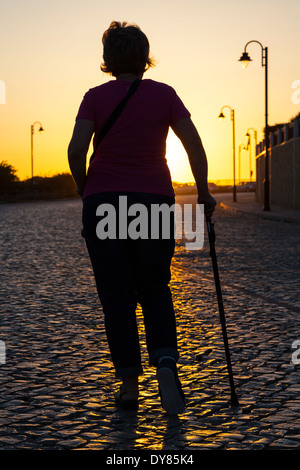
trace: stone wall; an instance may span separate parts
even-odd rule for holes
[[[276,205],[287,208],[300,209],[300,121],[296,120],[293,122],[285,125],[281,128],[270,134],[269,163],[270,195],[270,205]],[[263,183],[265,176],[265,141],[261,141],[257,146],[256,151],[256,200],[262,204],[264,200],[264,192]]]

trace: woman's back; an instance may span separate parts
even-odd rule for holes
[[[190,115],[173,88],[165,84],[146,79],[141,81],[138,89],[128,102],[121,115],[100,144],[95,158],[90,166],[85,187],[84,196],[106,191],[140,191],[168,195],[174,195],[171,180],[165,157],[167,134],[170,126],[179,120]],[[131,83],[125,80],[115,80],[88,90],[82,102],[76,119],[87,119],[95,122],[95,139],[106,121],[115,108],[127,93]]]

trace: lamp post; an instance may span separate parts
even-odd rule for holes
[[[269,139],[268,116],[268,48],[266,47],[264,48],[260,42],[255,40],[250,40],[245,46],[243,54],[239,60],[245,69],[252,60],[246,51],[246,49],[249,44],[254,42],[260,44],[262,51],[262,67],[265,67],[265,168],[264,191],[264,204],[263,211],[270,211],[270,196],[269,173]]]
[[[233,109],[229,106],[226,105],[221,108],[221,111],[218,117],[220,119],[225,119],[225,115],[223,113],[223,109],[228,108],[230,109],[232,125],[233,133],[233,201],[236,202],[236,195],[235,168],[236,164],[235,166],[235,113]]]
[[[240,175],[241,177],[241,150],[246,150],[246,148],[244,144],[240,144],[239,147],[239,185],[240,183],[241,179]]]
[[[38,123],[40,127],[38,131],[39,133],[43,133],[44,131],[44,130],[41,123],[38,120],[31,125],[31,176],[32,192],[34,188],[33,170],[33,144],[34,126]]]
[[[252,157],[251,150],[251,136],[249,132],[251,130],[253,130],[254,134],[255,142],[255,148],[256,150],[257,142],[257,132],[255,129],[251,128],[250,128],[246,131],[248,132],[244,136],[248,138],[247,145],[247,150],[249,145],[249,158],[250,176],[250,182],[252,179],[252,168],[251,161]]]

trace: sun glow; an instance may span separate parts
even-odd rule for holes
[[[167,138],[166,157],[173,181],[182,182],[193,182],[194,180],[189,164],[187,155],[184,148],[182,144],[172,130],[170,130]]]

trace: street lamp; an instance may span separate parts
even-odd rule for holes
[[[241,150],[246,150],[246,148],[244,144],[240,144],[239,147],[239,184],[240,186],[241,178]]]
[[[255,149],[257,145],[257,132],[255,129],[251,128],[250,128],[247,130],[247,134],[246,132],[245,137],[247,137],[247,149],[246,147],[247,151],[249,146],[249,157],[250,175],[250,182],[252,179],[252,168],[251,161],[252,157],[251,148],[251,136],[249,132],[251,129],[254,133],[255,143]]]
[[[268,156],[269,148],[269,139],[268,116],[268,48],[266,47],[264,48],[260,42],[255,40],[250,40],[245,46],[243,54],[239,60],[242,64],[243,68],[246,68],[251,60],[251,59],[246,51],[248,45],[253,42],[257,43],[261,46],[262,52],[262,67],[265,67],[265,168],[264,191],[264,204],[263,211],[270,211],[270,198],[269,175],[269,154]]]
[[[33,143],[34,127],[37,123],[40,126],[38,131],[40,134],[45,132],[44,131],[44,130],[41,123],[38,120],[31,125],[31,175],[32,191],[34,188],[33,171]]]
[[[223,109],[228,108],[230,109],[231,114],[231,118],[233,130],[233,201],[236,202],[236,193],[235,174],[235,113],[233,109],[229,106],[226,105],[221,108],[221,111],[218,117],[220,119],[225,119],[225,115],[223,113]]]

